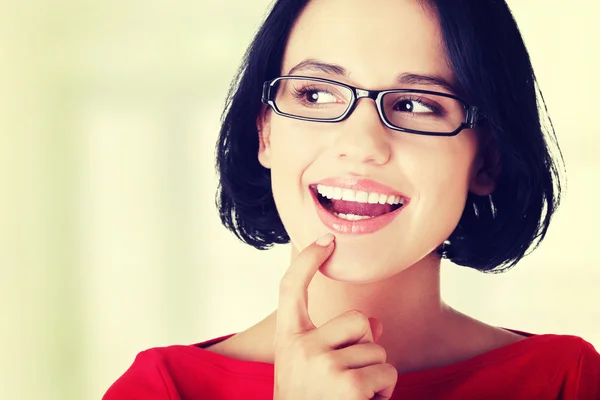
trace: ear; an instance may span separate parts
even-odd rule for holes
[[[491,146],[485,146],[487,147],[485,151],[479,153],[473,166],[471,179],[469,187],[469,191],[476,195],[483,196],[489,195],[495,190],[497,179],[500,174],[501,168],[499,156],[496,150],[491,148]]]
[[[269,169],[271,166],[270,160],[271,156],[270,137],[270,113],[266,105],[262,105],[261,110],[257,118],[256,123],[258,134],[259,145],[258,154],[258,160],[262,166]]]

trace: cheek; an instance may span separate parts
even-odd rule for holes
[[[432,246],[437,246],[451,234],[459,221],[464,209],[471,179],[471,172],[476,150],[476,143],[470,135],[432,142],[433,146],[414,148],[411,162],[405,164],[407,174],[417,194],[417,201],[413,210],[414,231],[417,236],[419,242],[428,243]]]
[[[466,195],[471,178],[473,165],[477,149],[477,145],[474,136],[468,131],[462,136],[458,136],[447,139],[443,138],[436,138],[440,140],[426,142],[432,146],[415,148],[411,176],[419,178],[414,183],[421,193],[423,191],[440,196],[441,202],[444,198],[457,196],[462,197]]]
[[[314,159],[318,153],[321,146],[318,135],[311,131],[310,126],[307,126],[308,122],[300,121],[276,116],[272,118],[270,143],[271,143],[271,154],[273,172],[301,168],[307,166],[311,159]]]
[[[306,188],[309,183],[305,174],[306,168],[314,167],[315,161],[325,148],[322,135],[317,135],[307,122],[278,118],[272,119],[270,143],[271,147],[271,177],[273,194],[278,211],[285,226],[289,233],[292,226],[296,226],[296,218],[303,203],[311,199],[306,198],[308,194]]]

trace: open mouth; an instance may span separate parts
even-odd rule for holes
[[[315,198],[324,210],[340,219],[352,221],[356,221],[372,219],[391,213],[403,207],[407,200],[399,196],[390,195],[388,196],[376,193],[356,192],[351,190],[343,191],[336,188],[336,192],[325,190],[318,190],[317,185],[311,185],[310,190]]]

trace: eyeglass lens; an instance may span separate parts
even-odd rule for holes
[[[451,132],[457,129],[465,120],[465,110],[461,102],[453,98],[432,94],[427,94],[415,92],[392,92],[383,95],[381,107],[386,118],[391,125],[401,128],[425,132]],[[332,83],[298,78],[288,78],[278,81],[272,90],[276,90],[274,100],[277,107],[282,113],[294,116],[324,121],[336,119],[344,115],[352,104],[353,94],[352,90],[344,86]]]

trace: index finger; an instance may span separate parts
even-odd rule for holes
[[[276,341],[281,344],[285,344],[296,335],[311,330],[315,328],[308,314],[308,299],[307,290],[310,282],[319,268],[332,253],[334,246],[333,242],[335,238],[332,234],[328,233],[302,250],[291,264],[281,280],[277,313],[277,320]]]

